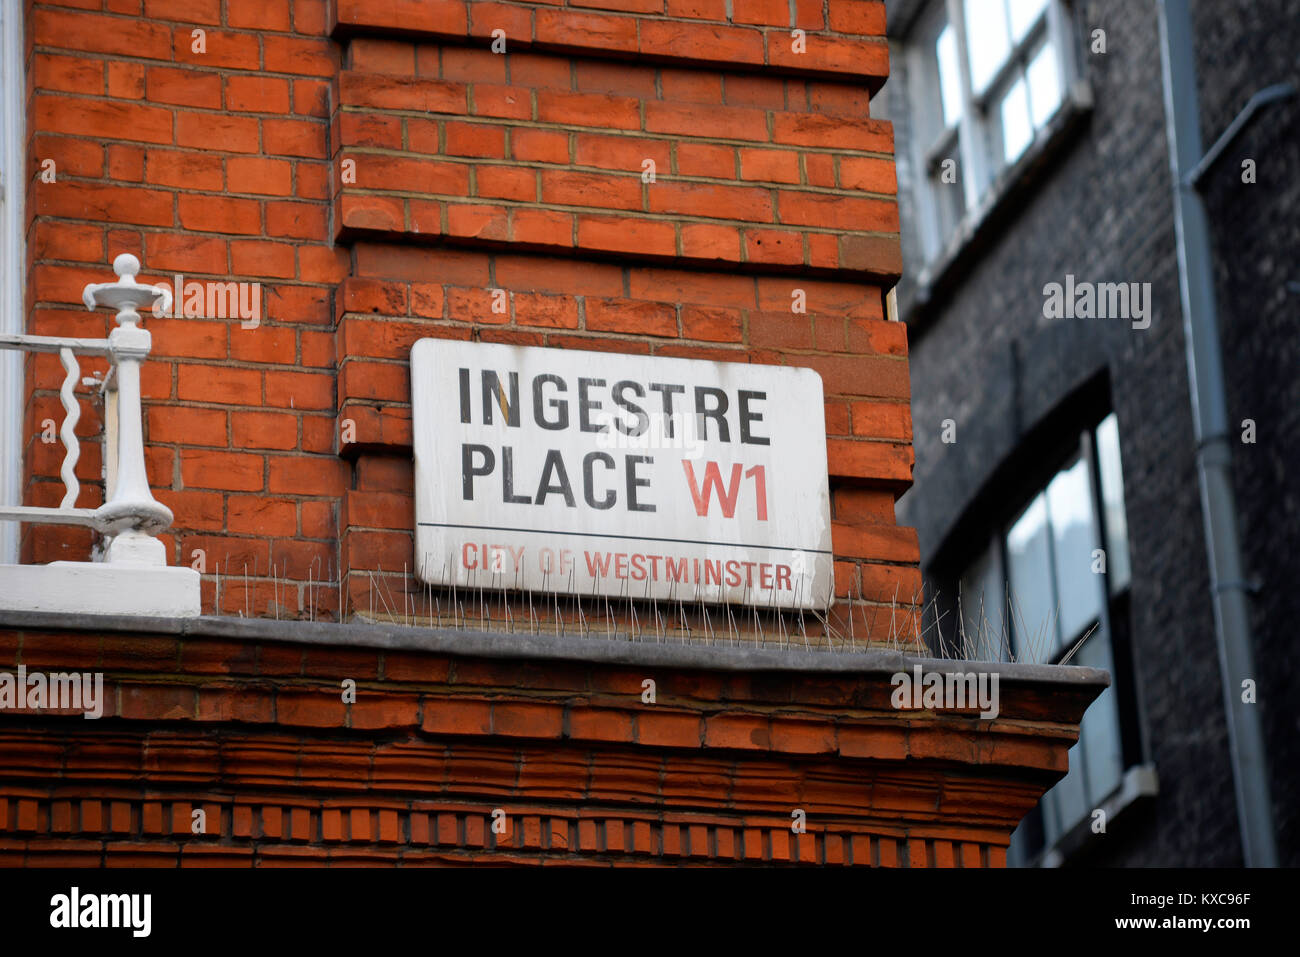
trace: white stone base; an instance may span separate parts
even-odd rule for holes
[[[200,616],[200,574],[190,567],[149,567],[60,561],[44,565],[0,565],[0,608],[8,610],[52,612],[75,614],[106,614],[148,617],[191,618]]]

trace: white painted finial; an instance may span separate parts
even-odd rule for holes
[[[140,321],[139,308],[157,304],[157,311],[166,314],[170,311],[172,300],[171,290],[164,285],[152,286],[137,282],[136,277],[141,267],[137,257],[129,253],[123,253],[114,258],[113,268],[118,278],[116,282],[89,284],[83,289],[83,301],[87,308],[92,311],[99,306],[110,306],[118,311],[116,319],[119,325],[134,324]]]
[[[133,282],[140,269],[140,263],[137,257],[129,253],[123,253],[114,258],[113,270],[120,279],[124,279],[128,282]]]

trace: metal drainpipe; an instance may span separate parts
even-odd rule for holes
[[[1211,582],[1211,592],[1244,861],[1248,867],[1277,867],[1277,859],[1267,766],[1258,704],[1242,703],[1242,680],[1256,680],[1246,585],[1243,575],[1234,495],[1230,472],[1231,447],[1207,219],[1200,195],[1184,178],[1199,165],[1202,149],[1189,0],[1160,0],[1161,55],[1169,158],[1173,183],[1176,238],[1184,333],[1197,450],[1196,455]]]

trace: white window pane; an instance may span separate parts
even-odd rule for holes
[[[1003,64],[1009,55],[1011,46],[1007,31],[1007,22],[1001,0],[964,0],[967,48],[970,66],[971,82],[976,93],[983,92],[999,67]]]
[[[1055,50],[1049,43],[1044,45],[1030,63],[1027,72],[1030,99],[1032,124],[1035,129],[1041,128],[1057,110],[1061,99],[1061,90]]]
[[[1005,587],[1001,570],[1000,549],[995,544],[967,569],[960,582],[959,598],[966,656],[984,660],[1007,660],[1007,641],[1005,637],[1004,618]]]
[[[1087,799],[1094,806],[1101,802],[1118,786],[1122,773],[1122,756],[1118,714],[1113,683],[1088,708],[1081,722],[1079,743],[1085,755]],[[1113,671],[1112,653],[1104,635],[1098,633],[1088,640],[1069,663]]]
[[[937,39],[935,48],[944,123],[945,127],[950,127],[960,119],[962,112],[962,95],[956,35],[951,24],[945,25]]]
[[[1080,457],[1072,465],[1058,473],[1047,487],[1047,499],[1052,531],[1057,594],[1059,602],[1059,630],[1063,642],[1074,642],[1083,630],[1100,617],[1102,597],[1102,578],[1092,571],[1092,552],[1097,546],[1096,529],[1087,461]]]
[[[1116,415],[1111,412],[1096,429],[1096,441],[1106,533],[1107,569],[1112,593],[1117,593],[1128,586],[1131,574],[1123,484],[1123,476]]]
[[[1012,36],[1016,42],[1025,37],[1045,8],[1048,0],[1007,0],[1009,17]]]
[[[1056,644],[1052,612],[1056,602],[1050,567],[1046,497],[1040,493],[1015,521],[1007,535],[1007,560],[1012,614],[1015,627],[1015,653],[1019,661],[1043,662],[1049,657]]]
[[[1000,110],[1003,138],[1004,159],[1006,164],[1011,164],[1020,156],[1033,139],[1033,128],[1030,121],[1028,99],[1024,78],[1017,80],[1008,90],[1001,103]]]

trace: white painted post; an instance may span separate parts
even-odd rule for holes
[[[117,377],[117,473],[110,499],[96,511],[111,538],[104,552],[104,561],[111,564],[166,566],[165,547],[153,534],[170,526],[173,516],[169,509],[154,499],[148,485],[144,458],[140,380],[140,366],[151,350],[151,334],[140,326],[139,307],[150,306],[162,298],[165,310],[170,308],[171,292],[164,286],[153,287],[135,281],[141,265],[134,255],[122,254],[115,258],[113,267],[118,279],[115,283],[87,284],[82,299],[89,310],[106,305],[117,309],[117,326],[107,338]]]

